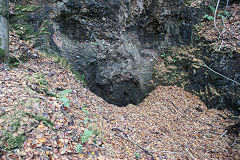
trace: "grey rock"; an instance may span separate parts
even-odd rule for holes
[[[175,85],[175,83],[166,82],[166,77],[156,78],[153,66],[159,56],[170,46],[187,45],[192,42],[193,33],[193,26],[199,20],[202,15],[198,8],[193,8],[184,6],[184,1],[172,0],[173,1],[153,0],[124,1],[114,0],[60,0],[49,3],[36,0],[45,7],[43,7],[35,13],[29,15],[28,23],[34,27],[37,32],[41,27],[44,19],[48,19],[50,35],[39,36],[34,45],[38,45],[38,49],[57,54],[66,57],[70,63],[80,74],[84,74],[89,87],[93,92],[110,103],[120,106],[125,106],[130,103],[137,104],[143,100],[156,85]],[[199,95],[205,103],[211,106],[219,102],[226,106],[227,104],[238,105],[240,95],[233,84],[216,76],[210,77],[205,68],[196,68],[189,64],[193,63],[186,57],[181,57],[182,60],[178,62],[180,66],[176,66],[179,70],[187,68],[189,76],[183,84],[185,88]],[[206,50],[197,56],[202,60],[213,65],[214,69],[231,78],[239,81],[239,57],[233,56],[227,56],[219,58],[212,55]],[[215,95],[211,100],[215,99],[214,103],[208,101],[210,95]]]

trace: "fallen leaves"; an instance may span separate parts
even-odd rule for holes
[[[14,149],[14,155],[10,152],[4,152],[3,158],[9,157],[19,159],[19,155],[22,159],[73,159],[136,159],[136,152],[138,157],[145,159],[152,158],[142,151],[138,147],[127,140],[119,137],[110,130],[115,127],[119,128],[128,134],[132,141],[149,150],[156,158],[163,159],[188,159],[192,157],[186,151],[186,147],[193,156],[199,159],[203,157],[210,159],[212,158],[219,159],[219,155],[226,159],[240,152],[236,148],[231,148],[231,153],[228,146],[229,138],[223,137],[225,141],[214,141],[218,137],[208,130],[213,129],[220,133],[227,123],[224,119],[219,118],[218,114],[225,114],[220,111],[214,110],[208,110],[204,104],[196,97],[176,87],[168,87],[158,86],[139,106],[131,105],[127,107],[119,108],[107,103],[92,93],[82,85],[79,82],[71,72],[55,62],[54,60],[32,49],[11,32],[11,52],[20,52],[23,48],[28,49],[31,54],[39,54],[38,58],[30,59],[28,63],[22,64],[17,70],[0,64],[0,77],[1,81],[0,86],[0,105],[1,109],[0,116],[0,129],[7,131],[16,138],[23,132],[26,136],[25,140],[18,149]],[[171,99],[178,108],[174,107],[167,97],[171,97]],[[64,90],[67,94],[63,96],[57,96]],[[196,110],[196,106],[200,108],[200,112]],[[214,128],[214,126],[220,126],[220,128]],[[207,153],[205,151],[217,151]],[[183,116],[187,114],[190,118]],[[195,122],[188,119],[192,118]],[[212,128],[208,124],[212,124]]]
[[[39,59],[31,59],[16,70],[3,68],[4,66],[0,65],[1,72],[0,76],[1,80],[0,87],[1,87],[0,98],[1,111],[0,118],[0,123],[1,131],[11,129],[10,136],[17,138],[22,132],[27,135],[27,139],[23,143],[19,143],[17,148],[19,148],[17,153],[25,159],[30,159],[44,157],[46,156],[53,159],[70,159],[74,154],[78,157],[76,149],[76,146],[81,143],[81,137],[88,126],[84,121],[86,114],[86,110],[82,111],[83,102],[81,105],[76,100],[77,105],[69,101],[74,99],[67,96],[71,92],[70,88],[66,88],[66,86],[71,86],[78,83],[74,76],[70,71],[66,71],[59,65],[54,62],[51,58],[39,57]],[[28,50],[32,54],[38,53],[27,45],[21,45],[25,42],[20,40],[11,32],[11,44],[16,46],[11,46],[10,52],[15,52],[16,56],[21,56],[21,49]],[[89,154],[95,157],[99,148],[93,145],[88,145],[86,140],[91,137],[85,137],[85,142],[88,147],[83,147],[83,157]],[[12,154],[6,152],[4,157],[18,157],[18,155]],[[18,126],[12,131],[13,123]],[[5,141],[4,145],[8,146],[9,141]],[[14,123],[15,119],[17,119],[19,123]],[[88,116],[92,118],[88,110]],[[57,65],[54,67],[51,65]]]
[[[41,120],[41,122],[38,126],[38,129],[42,130],[43,131],[49,130],[47,129],[49,128],[45,126],[42,122]]]
[[[38,141],[39,143],[43,143],[47,142],[47,139],[45,138],[39,138]]]
[[[219,36],[219,34],[214,26],[214,24],[213,20],[209,21],[202,21],[200,25],[197,26],[198,32],[199,35],[203,37],[210,42],[210,46],[216,50],[220,50],[226,52],[230,52],[235,51],[240,54],[240,46],[239,42],[240,38],[240,32],[239,28],[240,22],[239,23],[240,16],[239,11],[240,5],[238,4],[234,4],[230,6],[227,6],[225,11],[223,12],[228,14],[224,16],[217,16],[216,23],[217,26],[220,30],[221,34]],[[220,15],[221,9],[218,10],[218,15]]]

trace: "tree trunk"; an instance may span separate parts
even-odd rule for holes
[[[0,62],[4,60],[8,59],[9,55],[9,20],[9,0],[0,0]]]

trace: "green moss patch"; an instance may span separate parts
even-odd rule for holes
[[[3,53],[5,53],[4,50],[5,49],[0,48],[0,59],[1,59],[5,57],[5,54]]]

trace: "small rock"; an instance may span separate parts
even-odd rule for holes
[[[7,76],[9,77],[5,77],[4,80],[7,81],[11,80],[11,77]]]
[[[35,53],[34,54],[33,53],[31,57],[32,59],[36,59],[40,56],[36,53]]]

